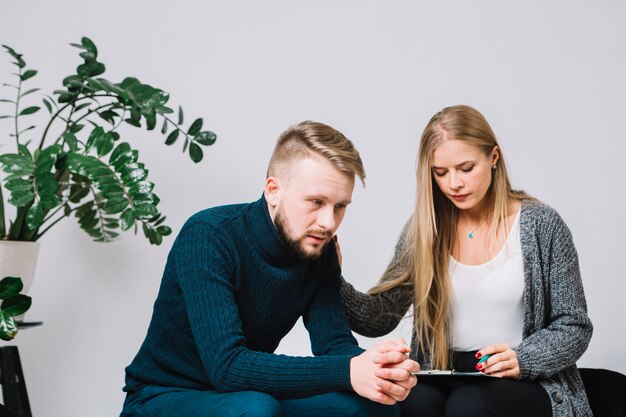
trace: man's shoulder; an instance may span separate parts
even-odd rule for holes
[[[212,207],[200,211],[192,215],[186,222],[184,227],[191,227],[197,225],[201,225],[207,227],[221,227],[226,223],[240,217],[252,203],[238,203],[236,204],[231,204]]]

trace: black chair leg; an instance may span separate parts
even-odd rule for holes
[[[0,381],[2,388],[4,403],[4,407],[16,415],[24,417],[32,417],[31,411],[28,399],[24,377],[21,364],[18,350],[16,346],[5,346],[0,348]],[[0,413],[5,411],[0,409]]]

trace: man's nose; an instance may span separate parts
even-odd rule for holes
[[[330,206],[325,207],[319,211],[319,214],[317,219],[317,223],[319,227],[327,230],[334,230],[336,223],[334,207]]]

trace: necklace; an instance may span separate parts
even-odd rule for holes
[[[469,239],[473,239],[475,234],[482,226],[482,225],[486,223],[486,221],[484,222],[480,222],[477,226],[469,228],[469,232],[467,235],[467,236]],[[467,227],[466,228],[467,230]]]

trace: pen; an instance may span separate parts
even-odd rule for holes
[[[478,362],[478,363],[482,363],[484,362],[491,357],[491,354],[488,354],[481,357],[481,358]]]

